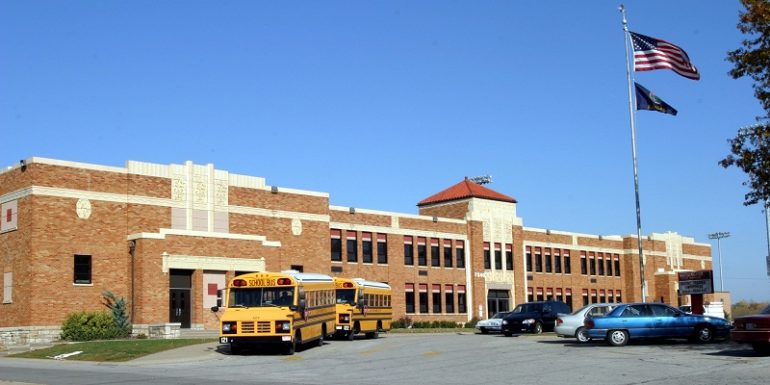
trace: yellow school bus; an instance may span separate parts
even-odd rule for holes
[[[258,272],[239,275],[229,281],[226,290],[226,305],[220,319],[220,343],[230,345],[231,354],[238,354],[246,347],[274,344],[283,345],[285,354],[293,354],[299,345],[313,342],[321,346],[325,337],[333,333],[335,314],[335,287],[332,277],[323,274],[301,273],[294,271],[277,272]],[[218,307],[213,307],[213,311],[219,311]]]
[[[391,287],[385,283],[370,281],[359,278],[352,279],[335,277],[336,303],[335,337],[352,340],[357,333],[365,333],[367,338],[378,338],[379,332],[390,331],[392,319]]]

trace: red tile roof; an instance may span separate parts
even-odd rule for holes
[[[419,202],[416,206],[423,206],[437,203],[470,198],[480,198],[507,202],[518,203],[515,199],[509,196],[497,192],[471,181],[466,177],[464,180],[442,191]]]

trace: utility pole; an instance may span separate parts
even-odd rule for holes
[[[720,292],[723,291],[723,276],[722,265],[721,248],[720,239],[729,237],[731,233],[727,232],[717,232],[708,235],[709,239],[717,239],[718,249],[719,268],[720,274]]]

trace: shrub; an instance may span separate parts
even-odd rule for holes
[[[476,324],[481,320],[477,317],[473,317],[471,320],[465,323],[465,328],[475,328]]]
[[[132,326],[129,320],[127,309],[127,303],[123,297],[117,297],[110,291],[103,292],[104,301],[104,305],[108,307],[111,311],[113,320],[115,324],[118,335],[115,337],[128,337],[131,333]]]
[[[77,312],[68,315],[63,324],[61,337],[65,340],[76,341],[87,341],[99,339],[108,339],[120,337],[122,332],[117,327],[111,314],[104,312]]]
[[[399,319],[392,322],[391,327],[395,329],[396,328],[411,328],[413,324],[411,318],[407,317],[403,317]]]

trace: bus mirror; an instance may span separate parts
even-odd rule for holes
[[[219,308],[219,303],[218,306],[215,306],[211,307],[211,311],[215,313],[218,312]]]
[[[356,306],[360,308],[363,308],[364,306],[364,299],[362,298],[360,298],[357,303]]]
[[[290,305],[289,308],[292,311],[296,311],[300,308],[296,305]]]
[[[221,307],[222,305],[222,300],[221,298],[217,298],[216,303],[216,307]]]

